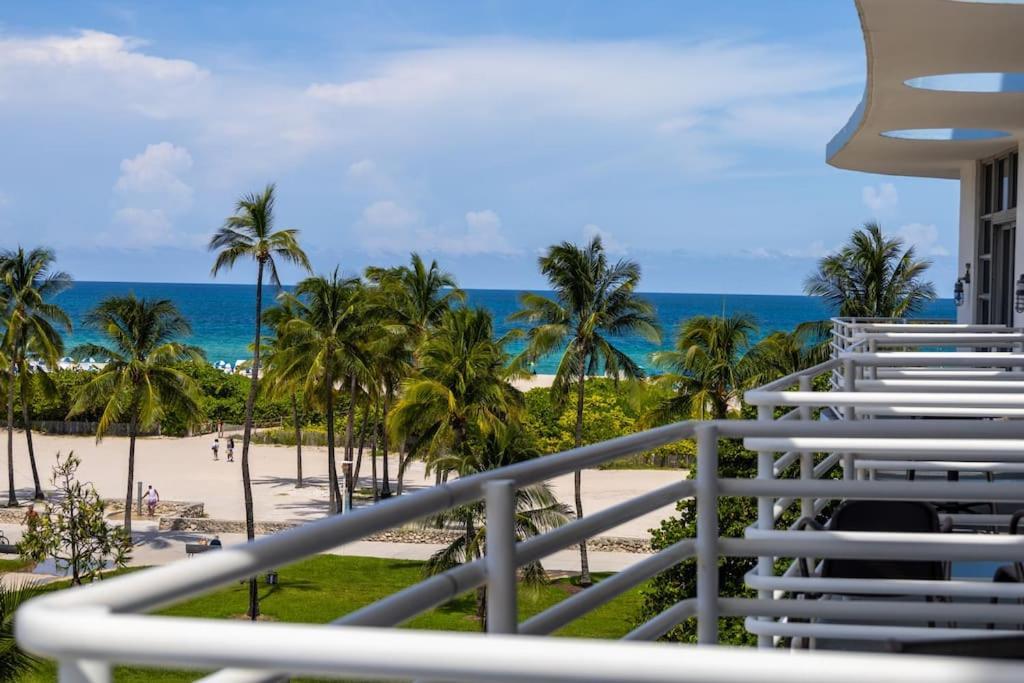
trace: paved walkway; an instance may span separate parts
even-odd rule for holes
[[[132,554],[131,566],[152,566],[186,560],[185,544],[210,540],[212,535],[187,532],[177,532],[157,531],[155,522],[147,521],[133,523],[133,538],[135,545]],[[425,560],[444,546],[436,544],[397,543],[360,541],[330,549],[327,554],[410,560]],[[627,553],[590,551],[589,556],[592,572],[617,572],[646,556]],[[543,561],[545,568],[552,571],[579,572],[579,551],[574,547],[553,554]],[[14,544],[21,538],[22,529],[19,525],[0,524],[0,528]],[[221,534],[220,538],[225,547],[246,543],[245,534]]]

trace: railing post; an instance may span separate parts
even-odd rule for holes
[[[718,599],[719,595],[718,574],[718,538],[719,530],[717,497],[718,479],[717,429],[713,423],[698,425],[695,429],[697,448],[696,507],[697,515],[696,559],[697,567],[697,629],[698,643],[702,645],[715,645],[718,641]]]
[[[91,660],[60,660],[58,667],[58,683],[108,683],[112,681],[110,664],[106,662]]]
[[[515,491],[514,482],[509,480],[499,480],[485,484],[486,522],[486,562],[488,602],[486,616],[488,633],[511,634],[517,632],[518,623],[517,604],[517,569],[515,557]]]
[[[856,392],[856,367],[852,358],[847,358],[843,360],[843,366],[844,392]],[[843,475],[844,479],[854,479],[853,454],[846,453],[842,455],[843,467]],[[853,406],[847,406],[843,408],[843,417],[847,420],[856,420],[856,412]]]
[[[800,454],[800,478],[803,480],[810,480],[814,478],[813,472],[814,466],[814,457],[813,453],[804,452]],[[803,497],[801,500],[801,517],[814,517],[814,497]],[[812,390],[812,378],[808,376],[804,375],[799,378],[799,390],[802,392],[807,392]],[[811,420],[812,415],[810,406],[801,406],[799,410],[800,419],[806,421]]]
[[[775,529],[774,510],[774,499],[769,496],[761,496],[757,498],[758,518],[758,530],[771,530]],[[770,480],[774,478],[774,452],[760,451],[757,454],[757,480]],[[769,577],[774,575],[774,558],[770,556],[760,556],[757,560],[757,569],[760,577]],[[774,418],[772,406],[758,406],[757,412],[758,422],[771,422]],[[758,636],[758,646],[762,648],[769,648],[773,646],[773,638],[769,636]],[[773,590],[758,590],[759,598],[769,600],[773,598]]]

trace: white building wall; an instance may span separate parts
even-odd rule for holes
[[[969,161],[961,168],[959,237],[958,256],[956,266],[956,277],[963,276],[964,264],[971,263],[972,283],[965,286],[963,305],[956,308],[957,323],[975,323],[974,315],[975,303],[975,274],[977,270],[976,247],[978,180],[978,163]],[[935,283],[940,297],[951,296],[953,283]],[[1018,241],[1018,254],[1021,246],[1021,241]],[[1024,263],[1019,256],[1017,263]]]
[[[1018,203],[1015,235],[1014,274],[1014,291],[1015,293],[1017,280],[1024,271],[1024,222],[1021,218],[1023,208],[1021,204],[1024,199],[1024,174],[1018,166]],[[1024,313],[1014,312],[1014,326],[1019,327],[1024,326]],[[1024,159],[1024,143],[1018,143],[1019,158]]]

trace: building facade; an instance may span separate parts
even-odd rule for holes
[[[839,168],[894,175],[956,179],[960,182],[957,282],[947,285],[959,291],[957,317],[960,323],[1024,325],[1024,237],[1016,235],[1018,198],[1024,191],[1019,165],[1019,149],[1024,129],[1024,52],[1019,45],[1024,31],[1024,3],[963,0],[856,0],[865,40],[867,72],[865,95],[847,124],[827,146],[827,162]]]

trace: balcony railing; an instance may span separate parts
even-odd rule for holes
[[[855,329],[846,320],[834,359],[746,394],[760,419],[679,423],[468,477],[191,560],[37,598],[19,611],[16,634],[24,647],[59,661],[61,681],[110,681],[111,662],[218,670],[202,680],[234,683],[277,680],[288,675],[472,681],[819,681],[824,671],[832,681],[1017,681],[1020,669],[1000,662],[814,651],[800,653],[800,666],[780,646],[989,637],[1018,633],[1024,617],[1024,584],[967,580],[848,579],[821,577],[818,558],[977,562],[1024,562],[1024,537],[1003,534],[1009,514],[944,514],[962,533],[892,533],[810,530],[780,523],[788,510],[812,519],[843,500],[951,501],[1024,504],[1024,486],[1014,481],[896,480],[893,472],[947,470],[1013,474],[1024,468],[1024,428],[1014,418],[1024,409],[1024,396],[1016,380],[1024,361],[1004,327],[979,345],[1012,349],[990,353],[887,351],[864,335],[905,334],[904,329]],[[424,581],[325,625],[257,623],[155,616],[146,613],[252,575],[481,498],[486,502],[489,536],[485,557]],[[697,533],[517,624],[516,569],[665,505],[692,496],[697,500]],[[647,493],[517,544],[512,531],[514,489],[689,438],[697,440],[697,476]],[[697,593],[635,628],[619,642],[544,637],[678,563],[696,560]],[[392,628],[483,584],[489,589],[488,634],[421,632]],[[718,500],[729,497],[757,498],[758,520],[739,538],[719,536]],[[756,479],[719,477],[719,439],[739,439],[758,456]],[[757,558],[757,566],[746,578],[758,597],[721,597],[718,585],[722,557]],[[763,649],[746,651],[717,647],[719,617],[743,617]],[[912,341],[900,336],[899,348],[946,346],[950,335],[979,335],[984,331],[915,326]],[[647,644],[694,617],[701,646]],[[835,373],[841,391],[812,392],[813,378]],[[808,594],[848,596],[843,599],[808,599]],[[796,558],[777,574],[777,558]]]

